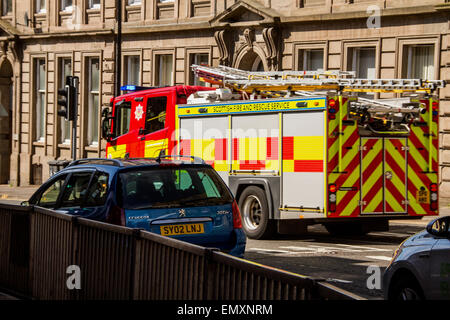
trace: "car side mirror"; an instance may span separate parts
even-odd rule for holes
[[[113,134],[111,132],[111,121],[113,118],[110,113],[108,108],[106,108],[102,110],[102,137],[108,141],[109,142],[114,138]]]
[[[30,205],[29,201],[23,201],[19,204],[22,206],[29,206]]]
[[[426,228],[427,232],[432,235],[440,237],[449,237],[449,230],[450,216],[446,216],[435,220],[429,223]]]

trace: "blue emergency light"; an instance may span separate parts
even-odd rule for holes
[[[126,86],[121,86],[120,90],[123,91],[138,91],[152,89],[157,88],[155,87],[147,87],[132,85],[124,85]]]

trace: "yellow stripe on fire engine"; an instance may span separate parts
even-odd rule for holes
[[[154,140],[146,141],[145,143],[144,152],[144,156],[147,158],[158,157],[161,151],[162,150],[166,150],[168,147],[168,139],[162,139],[160,140]]]
[[[286,111],[298,111],[304,109],[311,109],[313,108],[322,109],[326,107],[326,98],[317,98],[312,99],[282,100],[273,101],[251,102],[244,102],[233,104],[226,103],[226,104],[205,105],[199,106],[183,106],[178,108],[178,117],[215,115],[220,114],[230,114],[254,112]]]
[[[123,145],[110,146],[108,147],[107,152],[107,158],[113,159],[114,158],[122,158],[125,156],[126,152],[127,145],[125,144],[121,144]]]

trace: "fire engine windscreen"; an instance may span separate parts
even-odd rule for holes
[[[188,206],[205,206],[220,205],[232,203],[233,199],[228,189],[217,174],[211,168],[203,167],[174,166],[161,169],[138,169],[122,172],[119,179],[121,195],[118,197],[120,198],[124,209],[133,210],[156,208],[168,208]]]

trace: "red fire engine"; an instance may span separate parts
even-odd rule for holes
[[[250,72],[224,67],[192,66],[199,79],[221,87],[177,86],[145,89],[133,86],[122,88],[133,92],[115,98],[111,100],[112,114],[107,108],[104,112],[103,135],[108,141],[106,153],[109,158],[124,158],[158,157],[163,154],[201,157],[219,173],[235,195],[240,206],[244,231],[250,238],[269,238],[274,232],[287,233],[305,231],[308,225],[322,223],[331,232],[363,232],[388,230],[388,221],[392,219],[419,218],[429,215],[438,215],[438,145],[439,105],[436,90],[445,86],[445,82],[408,79],[356,79],[353,72]],[[395,98],[373,100],[373,94],[381,95],[392,94]]]

